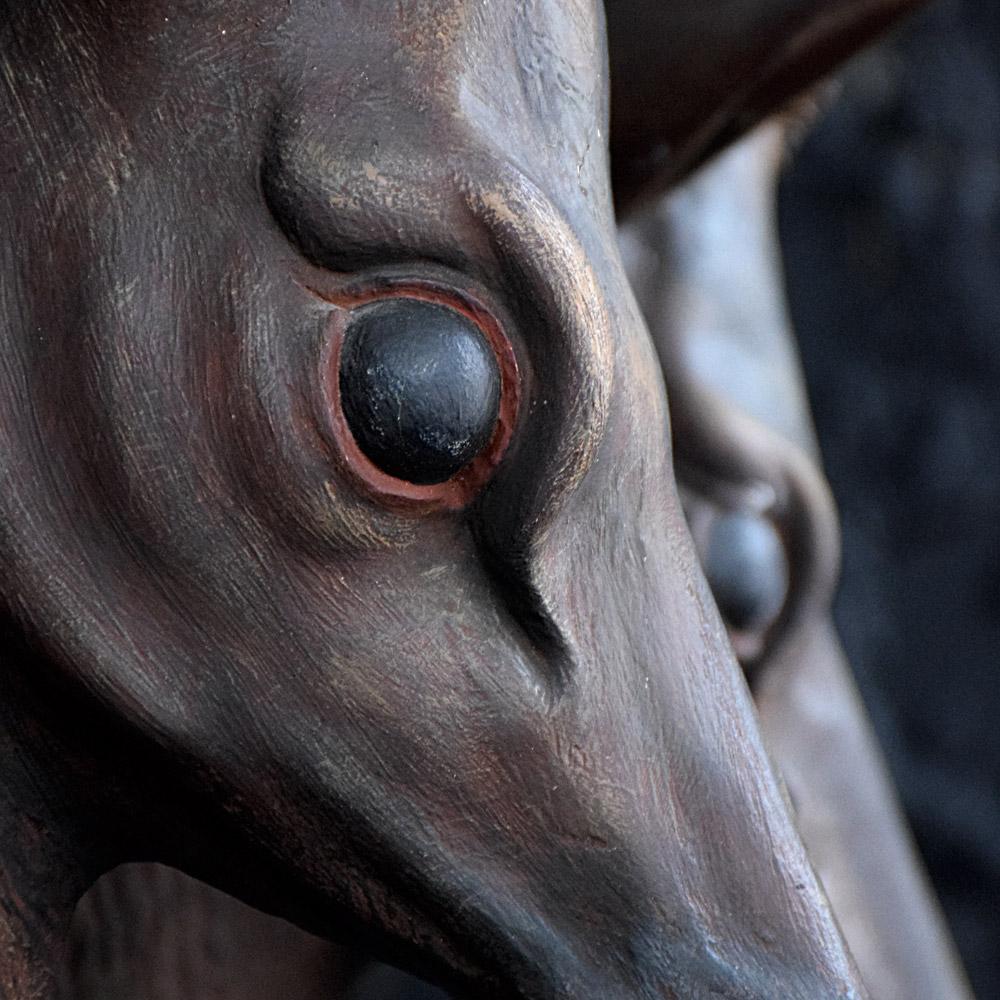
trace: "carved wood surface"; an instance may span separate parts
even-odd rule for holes
[[[865,993],[773,776],[745,683],[697,562],[675,486],[662,373],[618,256],[608,157],[608,88],[602,9],[582,0],[543,4],[230,2],[67,5],[0,3],[0,84],[8,139],[0,151],[0,317],[0,598],[5,630],[1,940],[11,942],[0,981],[13,1000],[55,995],[73,902],[99,874],[129,859],[157,859],[346,946],[480,998],[863,997]],[[496,356],[502,387],[495,428],[479,458],[446,482],[409,482],[339,421],[340,346],[375,301],[435,302],[474,324]],[[815,12],[788,31],[749,33],[779,59],[759,87],[806,82],[783,59]],[[824,53],[883,24],[883,15],[857,20]],[[643,193],[677,173],[642,180]]]

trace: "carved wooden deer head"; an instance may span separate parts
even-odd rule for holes
[[[2,4],[4,239],[0,247],[0,582],[6,637],[0,736],[0,990],[18,1000],[47,995],[72,903],[98,873],[125,859],[161,859],[328,936],[357,942],[459,990],[512,998],[847,997],[864,993],[790,820],[761,745],[747,691],[697,564],[674,486],[662,374],[619,261],[609,181],[605,47],[601,11],[592,3],[349,2],[59,3]]]

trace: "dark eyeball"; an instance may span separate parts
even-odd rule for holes
[[[445,306],[415,298],[395,297],[359,308],[345,333],[340,359],[339,384],[342,411],[358,447],[383,472],[413,484],[428,485],[446,482],[474,459],[489,444],[497,424],[503,381],[495,352],[477,325],[463,314]]]
[[[781,612],[787,598],[789,583],[789,571],[784,545],[773,523],[765,517],[739,512],[720,515],[713,523],[703,561],[703,568],[722,616],[731,629],[748,632],[769,627]]]

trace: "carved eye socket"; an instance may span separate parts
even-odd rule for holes
[[[399,296],[357,308],[345,333],[340,357],[339,386],[343,415],[360,450],[379,470],[406,482],[423,486],[444,483],[475,459],[493,438],[500,412],[502,381],[497,355],[477,325],[462,313],[437,303]]]
[[[753,514],[737,512],[719,515],[714,520],[703,557],[703,568],[720,611],[730,629],[746,633],[766,630],[775,621],[787,599],[789,583],[789,570],[783,542],[772,522],[768,518]]]

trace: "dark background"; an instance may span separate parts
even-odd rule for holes
[[[838,625],[979,1000],[1000,998],[1000,404],[1000,4],[995,0],[938,0],[878,48],[856,60],[841,77],[841,93],[794,158],[783,183],[780,208],[788,287],[824,458],[844,523],[844,569],[836,610]]]

